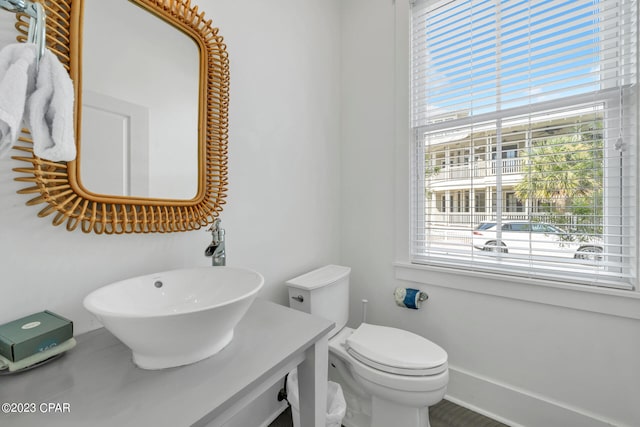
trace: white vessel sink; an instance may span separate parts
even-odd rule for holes
[[[84,305],[105,327],[133,351],[133,362],[143,369],[160,369],[190,364],[216,354],[232,341],[234,328],[247,311],[264,282],[263,276],[251,270],[227,267],[202,267],[174,270],[132,278],[110,284],[95,290],[84,299]]]

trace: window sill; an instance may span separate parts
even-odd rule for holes
[[[633,319],[640,320],[640,292],[619,290],[578,285],[534,279],[519,278],[497,274],[477,272],[403,262],[394,262],[395,279],[422,284],[442,287],[464,291],[568,308]]]

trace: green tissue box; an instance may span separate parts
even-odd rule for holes
[[[73,337],[73,322],[49,311],[36,313],[0,326],[0,354],[10,361],[15,362],[39,352],[41,352],[56,346],[68,340]]]

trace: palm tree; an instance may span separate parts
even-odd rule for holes
[[[594,219],[601,216],[602,205],[601,201],[603,184],[603,146],[601,134],[597,129],[577,129],[573,135],[556,136],[536,141],[525,155],[528,160],[525,175],[521,182],[516,185],[516,196],[521,200],[538,201],[548,203],[553,214],[578,216],[578,223],[583,222],[596,226]]]

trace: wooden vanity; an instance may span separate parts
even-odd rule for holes
[[[236,328],[233,341],[218,354],[192,365],[155,371],[143,370],[133,364],[130,350],[103,328],[76,337],[78,344],[63,357],[45,366],[23,373],[0,377],[0,425],[11,427],[42,425],[53,427],[118,426],[222,426],[297,365],[299,374],[301,425],[325,427],[328,345],[327,334],[334,324],[330,321],[263,300],[257,299]],[[8,404],[16,404],[11,408],[23,413],[5,413]]]

